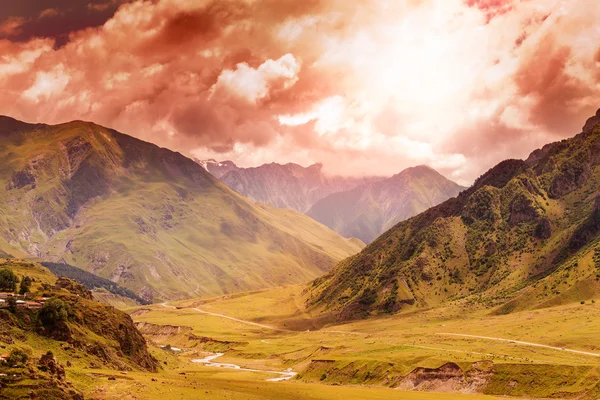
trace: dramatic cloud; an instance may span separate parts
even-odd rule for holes
[[[550,141],[574,135],[600,105],[600,35],[597,24],[600,12],[595,0],[407,0],[403,1],[281,0],[169,0],[141,1],[101,0],[82,2],[74,9],[65,3],[37,9],[29,14],[8,9],[0,23],[0,69],[0,112],[30,121],[55,123],[75,119],[91,120],[196,157],[230,158],[244,166],[274,161],[302,163],[322,162],[326,171],[338,174],[391,174],[411,165],[428,164],[462,183],[468,183],[503,158],[525,157],[530,151]]]

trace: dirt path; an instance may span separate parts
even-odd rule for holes
[[[193,310],[203,314],[226,319],[249,325],[271,330],[282,332],[295,333],[301,332],[302,331],[297,331],[279,328],[246,320],[241,319],[222,314],[207,311],[196,308],[192,308]],[[316,330],[313,332],[319,332],[340,334],[355,335],[367,335],[367,333],[358,332],[350,331],[328,330],[324,329],[325,330]],[[176,309],[176,307],[168,305],[167,303],[162,303],[161,306],[168,308]]]
[[[205,311],[198,308],[192,308],[193,310],[203,314],[235,321],[241,323],[258,327],[271,330],[285,332],[296,332],[288,330],[274,327],[237,318],[229,316],[222,314]],[[168,305],[167,303],[162,303],[161,306],[168,308],[176,309],[176,307]]]
[[[465,334],[449,333],[435,333],[438,335],[453,336],[469,338],[481,339],[488,340],[505,342],[524,346],[528,346],[544,348],[560,351],[562,351],[589,356],[600,357],[600,354],[596,353],[589,352],[558,347],[541,344],[522,341],[501,338],[482,336]]]
[[[232,320],[241,323],[258,327],[271,330],[285,332],[296,332],[285,329],[278,328],[267,325],[262,324],[233,317],[222,314],[215,313],[202,310],[198,308],[194,308],[192,309],[200,313],[221,318]]]

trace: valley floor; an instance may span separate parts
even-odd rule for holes
[[[154,354],[166,363],[162,373],[118,376],[116,381],[107,381],[94,390],[93,398],[234,399],[484,399],[485,395],[536,398],[595,398],[600,370],[600,304],[575,304],[499,316],[490,315],[490,310],[458,303],[443,309],[425,310],[317,328],[315,321],[303,308],[301,287],[291,286],[260,292],[150,306],[129,310],[143,333],[155,345]],[[210,367],[191,361],[215,353],[224,353],[218,362],[234,364],[246,369],[270,371],[291,371],[299,373],[289,381],[269,382],[276,374]],[[160,350],[165,344],[182,351]]]

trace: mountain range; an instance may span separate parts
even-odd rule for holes
[[[279,208],[289,208],[303,213],[348,238],[356,237],[367,244],[398,222],[411,217],[456,195],[464,188],[444,177],[430,167],[420,166],[409,168],[391,177],[352,177],[330,176],[323,173],[321,164],[316,164],[306,167],[291,163],[285,164],[272,163],[250,168],[240,168],[233,161],[194,160],[232,189],[253,201]]]
[[[194,160],[226,185],[251,200],[279,208],[289,208],[305,214],[315,203],[331,194],[352,189],[364,184],[375,182],[384,179],[383,177],[354,177],[330,176],[323,173],[321,164],[314,164],[308,167],[304,167],[293,163],[284,164],[272,163],[250,168],[241,168],[231,161],[201,160]]]
[[[475,181],[471,187],[445,202],[393,227],[356,255],[344,260],[327,274],[311,283],[309,304],[314,308],[341,320],[394,312],[413,307],[435,307],[452,300],[468,299],[483,304],[499,314],[561,304],[575,299],[587,300],[600,292],[600,112],[587,121],[582,133],[570,139],[550,144],[533,152],[526,160],[507,160],[500,163]]]
[[[377,237],[400,221],[405,220],[458,194],[464,188],[446,178],[428,166],[418,166],[406,169],[390,178],[361,185],[351,190],[332,194],[316,202],[306,214],[346,237],[355,237],[366,243],[370,243]]]
[[[0,251],[3,256],[32,257],[46,261],[67,263],[87,270],[134,291],[147,301],[228,293],[290,283],[305,282],[322,274],[337,262],[357,252],[363,245],[357,240],[348,240],[300,213],[255,204],[226,187],[198,164],[180,154],[91,123],[77,121],[59,125],[29,124],[6,117],[0,117],[0,156],[3,160],[0,170]]]

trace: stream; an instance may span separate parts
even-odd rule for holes
[[[217,367],[221,368],[234,369],[242,371],[259,372],[276,374],[281,376],[276,378],[272,378],[266,379],[266,381],[275,382],[284,381],[289,380],[297,375],[297,373],[292,371],[291,372],[291,368],[286,371],[278,371],[262,370],[243,368],[236,364],[213,362],[215,360],[220,357],[224,355],[224,353],[217,353],[212,355],[207,356],[201,359],[192,359],[191,361],[195,363],[199,363],[205,366],[212,367]]]

